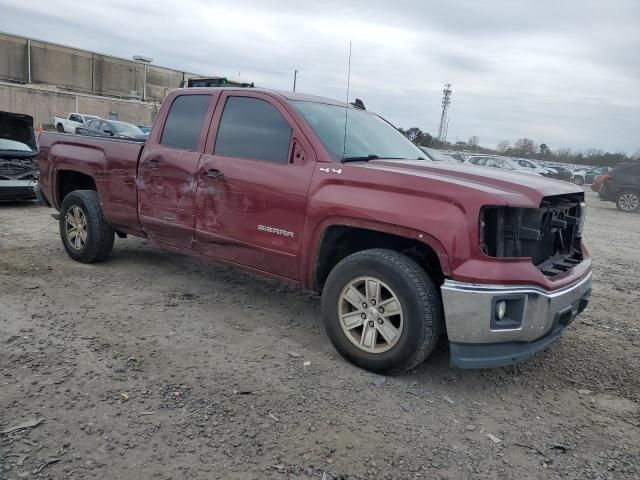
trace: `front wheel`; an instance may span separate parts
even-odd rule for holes
[[[331,272],[325,284],[322,296],[322,310],[326,331],[335,348],[348,360],[365,369],[383,374],[397,374],[413,369],[425,360],[435,348],[444,325],[442,305],[437,289],[425,271],[414,261],[401,253],[384,249],[371,249],[352,254],[341,261]]]
[[[618,194],[616,201],[616,205],[619,210],[626,212],[637,212],[640,208],[640,195],[634,191],[626,190]]]
[[[96,192],[92,190],[77,190],[68,194],[64,199],[61,206],[59,224],[61,238],[65,249],[70,257],[77,261],[85,263],[92,263],[104,260],[112,250],[114,242],[114,231],[104,218],[98,197]]]

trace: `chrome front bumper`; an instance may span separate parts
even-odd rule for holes
[[[441,289],[448,337],[451,344],[451,361],[453,365],[467,368],[490,367],[512,364],[524,360],[545,347],[560,336],[562,331],[587,305],[591,291],[591,272],[579,281],[560,290],[551,292],[534,286],[504,286],[475,284],[446,280]],[[501,300],[507,300],[509,321],[497,321],[495,315],[495,304]]]

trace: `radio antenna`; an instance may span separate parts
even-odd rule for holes
[[[351,56],[352,50],[352,43],[350,40],[349,45],[348,65],[347,80],[346,100],[345,115],[344,137],[343,142],[343,159],[346,154],[346,138],[347,132],[348,112],[350,81]]]

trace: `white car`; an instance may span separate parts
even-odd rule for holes
[[[533,169],[537,173],[544,176],[548,176],[550,174],[558,174],[557,170],[547,167],[542,166],[534,160],[518,158],[512,158],[512,160],[518,163],[518,165],[524,168]]]
[[[56,116],[54,118],[54,124],[58,132],[63,133],[76,133],[76,127],[84,125],[88,120],[93,119],[98,119],[101,117],[76,113],[70,113],[67,118],[60,117]]]
[[[439,161],[451,163],[458,163],[454,158],[447,154],[442,151],[426,147],[419,147],[427,156],[430,160],[435,161]]]
[[[464,163],[472,165],[497,168],[515,171],[521,173],[537,175],[542,175],[542,173],[538,173],[536,170],[522,166],[514,159],[504,157],[488,156],[473,156],[466,159]]]

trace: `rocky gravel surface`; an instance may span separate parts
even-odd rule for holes
[[[414,372],[396,377],[379,377],[348,364],[332,349],[321,328],[318,296],[225,267],[204,264],[194,259],[156,250],[140,239],[117,240],[112,257],[102,264],[84,265],[70,260],[62,248],[51,210],[30,203],[0,205],[0,479],[95,479],[102,478],[135,479],[513,479],[640,479],[640,246],[640,215],[622,214],[587,191],[589,209],[586,236],[595,264],[592,303],[560,341],[532,360],[515,367],[475,371],[450,369],[446,344]]]

